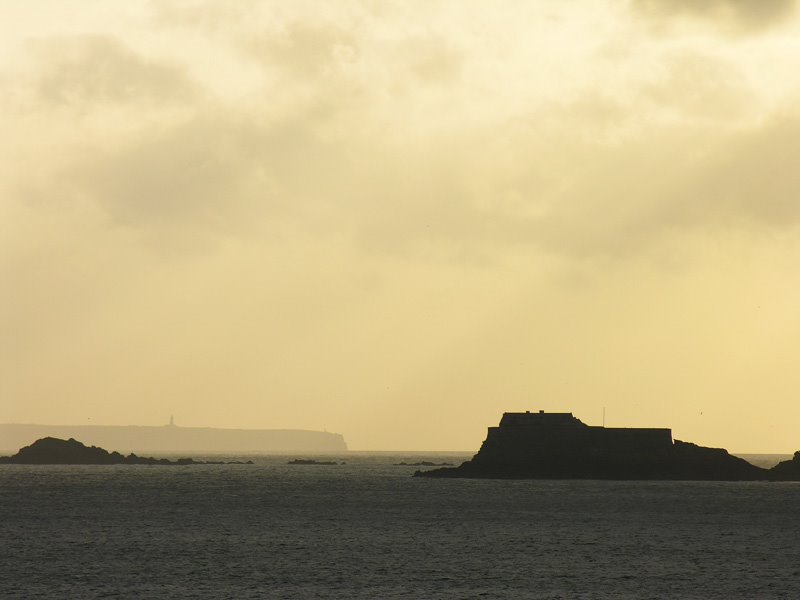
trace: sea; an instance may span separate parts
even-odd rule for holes
[[[425,461],[461,463],[468,454],[349,453],[338,456],[207,456],[214,460],[254,460],[254,465],[139,466],[36,466],[0,465],[0,599],[72,598],[177,599],[470,599],[474,598],[587,599],[800,599],[800,483],[703,482],[521,481],[412,478],[416,467],[396,463]],[[289,465],[292,458],[318,458],[346,465]]]

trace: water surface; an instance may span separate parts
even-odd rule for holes
[[[424,460],[461,462],[466,456],[379,454],[334,456],[348,464],[333,466],[287,466],[288,457],[253,457],[255,465],[165,467],[161,466],[0,466],[0,598],[403,598],[678,598],[689,599],[800,598],[800,483],[757,483],[445,480],[410,478],[416,467],[392,466],[395,462]]]

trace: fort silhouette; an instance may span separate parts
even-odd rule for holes
[[[457,467],[415,472],[415,476],[430,477],[593,479],[732,480],[800,480],[800,453],[796,453],[793,460],[785,461],[770,470],[758,467],[719,448],[709,448],[673,439],[669,428],[611,428],[587,425],[569,413],[548,413],[540,412],[504,413],[498,427],[489,427],[486,439],[475,456]]]

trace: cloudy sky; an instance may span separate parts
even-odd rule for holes
[[[163,424],[173,412],[179,425],[325,429],[342,433],[353,449],[477,449],[488,427],[510,410],[571,411],[589,424],[599,424],[605,406],[608,426],[672,426],[676,438],[743,452],[790,452],[800,448],[800,15],[792,0],[424,1],[87,1],[7,0],[0,13],[0,422]]]

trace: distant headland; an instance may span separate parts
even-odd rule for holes
[[[498,427],[489,427],[486,439],[475,456],[457,467],[414,472],[417,477],[439,477],[546,479],[674,480],[733,481],[800,481],[800,452],[796,452],[793,459],[780,463],[771,469],[760,468],[721,449],[704,447],[672,439],[671,429],[611,428],[587,425],[569,413],[549,413],[540,412],[504,413]]]
[[[141,457],[131,453],[127,457],[115,451],[111,452],[95,446],[87,446],[74,439],[64,440],[50,437],[46,437],[22,448],[13,456],[0,457],[0,464],[43,465],[171,465],[234,464],[253,464],[252,461],[232,461],[228,462],[204,461],[196,461],[190,458],[181,458],[174,461],[163,458]]]
[[[189,427],[177,426],[171,418],[170,424],[162,426],[41,425],[31,424],[0,424],[0,451],[6,452],[15,450],[35,439],[50,437],[67,439],[74,438],[93,445],[115,448],[122,452],[193,453],[323,453],[348,451],[342,434],[318,431],[283,429],[228,429],[204,427]]]

